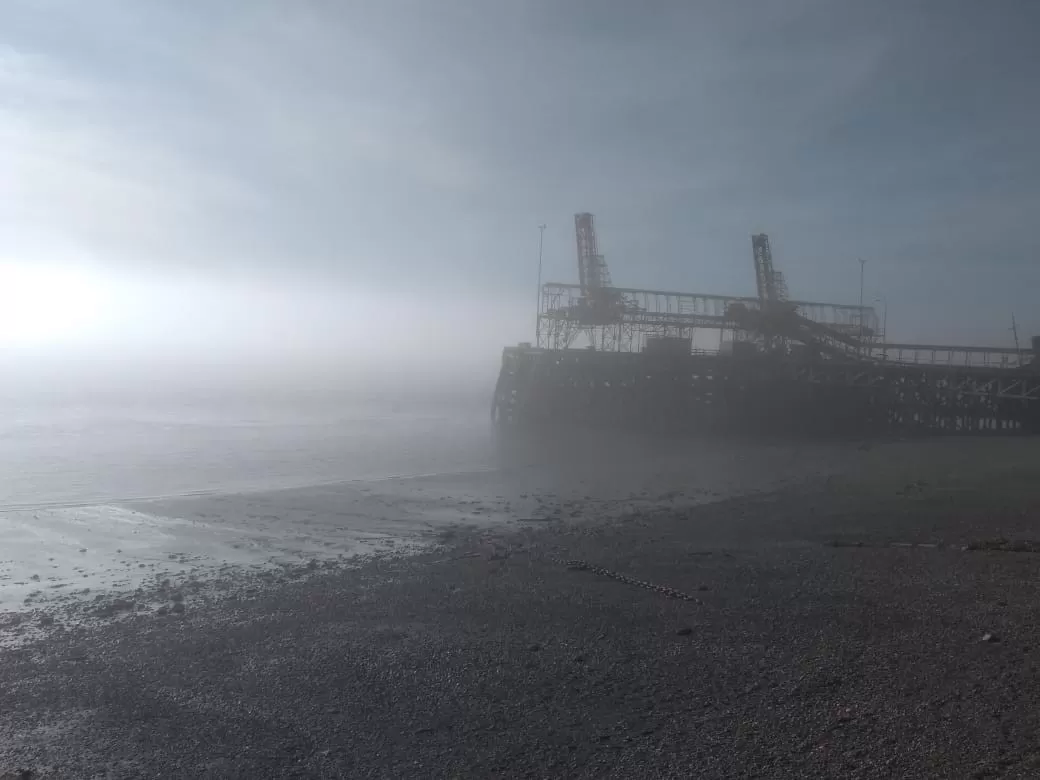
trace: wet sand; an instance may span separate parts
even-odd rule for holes
[[[568,777],[726,777],[1037,776],[1040,758],[1035,739],[1034,677],[1040,638],[1033,608],[1040,597],[1036,554],[997,539],[1040,540],[1040,447],[1031,441],[897,443],[856,451],[857,467],[757,495],[706,503],[694,478],[686,491],[586,500],[577,483],[566,493],[503,495],[471,511],[502,510],[496,524],[429,528],[426,552],[345,566],[333,558],[249,572],[238,566],[197,578],[174,576],[152,589],[160,606],[111,609],[105,621],[77,626],[53,608],[6,616],[3,631],[23,638],[0,659],[0,771],[32,770],[42,777]],[[659,591],[563,565],[560,559],[581,559],[619,574],[689,593],[696,601],[672,600]],[[240,496],[225,504],[222,516],[240,516],[254,499]],[[459,497],[448,479],[427,500]],[[285,511],[311,493],[279,493]],[[183,516],[184,505],[150,508]]]

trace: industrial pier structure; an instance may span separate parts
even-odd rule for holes
[[[1034,338],[1031,349],[889,343],[873,307],[790,300],[783,275],[775,269],[767,234],[751,236],[757,296],[741,297],[614,287],[597,239],[592,214],[575,214],[579,284],[548,283],[541,286],[535,343],[506,348],[492,403],[492,417],[502,425],[574,423],[650,427],[669,430],[828,433],[1040,433],[1040,339]]]

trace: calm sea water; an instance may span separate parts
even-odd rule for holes
[[[415,411],[373,401],[332,403],[182,401],[178,402],[8,404],[0,410],[0,507],[71,503],[109,502],[136,498],[210,492],[274,489],[330,482],[470,471],[492,467],[495,457],[495,440],[484,405],[470,404]]]
[[[419,403],[378,398],[278,396],[255,398],[190,395],[68,400],[0,399],[0,510],[35,506],[120,503],[136,499],[215,493],[254,492],[335,483],[433,475],[479,475],[480,490],[497,495],[518,491],[551,491],[603,498],[626,497],[631,493],[698,490],[705,494],[731,495],[825,474],[859,469],[864,455],[848,443],[770,442],[563,429],[503,435],[490,425],[487,398],[476,392],[468,398]]]

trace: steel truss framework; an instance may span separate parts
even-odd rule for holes
[[[612,344],[612,351],[627,351],[644,347],[646,336],[666,336],[691,337],[696,329],[732,329],[737,326],[728,316],[731,306],[740,304],[749,309],[759,309],[759,298],[623,288],[610,288],[619,301],[608,317],[601,317],[588,304],[578,284],[547,283],[543,285],[539,315],[539,346],[548,349],[565,349],[573,345],[578,335],[585,334],[588,343],[599,349],[601,344]],[[806,301],[790,301],[800,315],[811,321],[853,334],[858,333],[860,318],[864,319],[864,330],[877,334],[878,318],[873,308]]]
[[[869,355],[876,361],[903,364],[1012,369],[1024,367],[1035,357],[1033,351],[1004,347],[964,346],[909,344],[875,342],[870,345]]]
[[[857,365],[822,364],[794,366],[795,380],[813,386],[855,393],[882,418],[881,427],[955,432],[1040,431],[1040,374],[997,368],[899,365],[895,364]]]
[[[542,286],[538,347],[553,350],[567,349],[581,342],[598,350],[616,352],[639,351],[650,337],[678,337],[692,340],[698,330],[730,331],[734,340],[748,339],[750,334],[729,316],[735,303],[755,312],[762,306],[759,298],[621,288],[611,288],[619,302],[609,318],[598,316],[587,305],[578,284],[547,283]],[[823,341],[829,341],[850,357],[877,363],[886,363],[1015,369],[1028,364],[1034,357],[1032,351],[997,347],[887,343],[880,329],[877,313],[873,308],[806,301],[788,301],[800,317],[825,327],[831,333],[818,334]],[[868,339],[863,345],[858,342],[861,316]]]

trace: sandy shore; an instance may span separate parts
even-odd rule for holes
[[[210,600],[186,583],[167,584],[165,611],[126,611],[107,623],[85,627],[37,626],[42,638],[0,653],[0,770],[40,777],[970,777],[1036,777],[1040,771],[1035,684],[1040,638],[1034,606],[1040,599],[1039,560],[1030,541],[1040,540],[1040,448],[1029,442],[987,443],[941,463],[909,446],[863,473],[825,479],[774,493],[704,505],[635,507],[606,519],[596,511],[443,536],[437,548],[417,556],[374,560],[360,567],[290,566],[248,577],[238,572],[214,581],[223,598]],[[682,591],[694,600],[676,600],[657,590],[562,564],[560,559],[580,559],[621,575]]]

